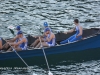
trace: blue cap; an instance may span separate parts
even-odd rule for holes
[[[50,28],[45,28],[45,32],[50,31]]]
[[[24,33],[22,31],[18,31],[17,35],[22,34]]]
[[[44,22],[44,27],[48,27],[48,23],[46,22]]]
[[[20,26],[16,26],[16,30],[20,30]]]

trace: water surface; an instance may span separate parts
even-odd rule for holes
[[[51,27],[53,31],[63,31],[68,30],[74,27],[73,21],[76,17],[77,18],[80,20],[80,25],[82,25],[84,29],[85,28],[100,27],[100,0],[0,0],[0,37],[5,37],[3,38],[12,37],[14,36],[12,35],[7,27],[11,25],[16,26],[16,25],[20,25],[22,30],[26,33],[28,34],[37,35],[42,33],[40,32],[43,28],[43,22],[47,21],[48,22],[50,27]],[[71,65],[53,65],[55,66],[51,69],[54,74],[55,75],[100,75],[100,60],[90,60],[92,61],[88,61],[80,63],[74,63]],[[1,71],[1,73],[0,75],[28,75],[31,73],[27,71],[29,70],[24,71],[22,70],[9,70],[5,71]],[[32,67],[34,67],[34,72],[35,72],[39,75],[47,75],[47,73],[45,69],[37,65]],[[16,34],[16,30],[14,30],[15,32]],[[63,62],[62,60],[61,62]]]

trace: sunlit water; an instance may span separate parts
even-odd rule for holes
[[[43,28],[43,22],[47,21],[48,22],[50,27],[51,27],[53,31],[64,31],[70,29],[74,27],[73,21],[76,17],[77,18],[80,20],[80,25],[84,26],[83,27],[83,28],[100,27],[100,0],[0,0],[0,37],[5,37],[3,38],[12,37],[14,36],[12,35],[7,27],[11,25],[16,26],[16,25],[20,25],[22,30],[27,34],[38,35],[36,34],[41,34],[40,32]],[[71,65],[54,65],[54,68],[51,68],[52,72],[55,74],[53,75],[100,75],[100,61],[91,61],[93,60],[81,63],[75,63]],[[5,71],[1,71],[1,73],[0,75],[30,75],[30,71],[29,73],[27,69],[26,71],[20,70],[9,70]],[[39,75],[47,75],[47,70],[46,70],[42,68],[37,65],[35,65],[33,71],[35,72]],[[16,34],[16,30],[14,30],[15,32]]]

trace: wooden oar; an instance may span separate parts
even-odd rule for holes
[[[22,57],[21,57],[15,49],[8,43],[9,45],[16,54],[22,61],[27,67],[31,69]],[[32,75],[36,75],[38,74],[32,73]],[[2,39],[6,41],[7,44],[7,41],[4,39]],[[31,70],[31,71],[32,71],[33,70]]]
[[[8,28],[13,35],[15,36],[14,29],[16,28],[13,26],[9,26],[4,28]],[[22,32],[26,34],[28,33]]]
[[[46,62],[49,72],[48,75],[53,75],[53,74],[50,70],[50,69],[47,58],[45,53],[44,48],[41,41],[41,38],[39,37],[40,42],[43,52]]]
[[[29,66],[27,64],[18,53],[12,46],[8,43],[9,45],[12,49],[18,56],[24,63],[28,68]],[[7,44],[7,41],[4,39],[2,39],[6,41]]]
[[[15,36],[13,29],[15,29],[15,27],[11,26],[7,26],[9,27],[5,26],[6,29],[7,27],[14,36]]]

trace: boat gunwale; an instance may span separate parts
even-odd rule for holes
[[[100,35],[100,34],[96,35],[98,34],[94,34],[94,35],[87,37],[77,41],[71,42],[64,44],[58,45],[51,47],[44,47],[45,51],[46,50],[50,48],[58,47],[68,45],[72,44],[83,41],[90,39],[88,38],[93,38],[99,35]],[[30,49],[19,51],[18,52],[30,51],[35,50],[42,50],[42,48],[33,48],[35,49]],[[7,53],[14,53],[14,51],[9,51],[11,52],[4,52],[0,53],[0,54]]]
[[[83,29],[86,30],[92,30],[90,29],[99,30],[97,32],[86,37],[84,37],[80,40],[72,42],[71,42],[64,44],[59,45],[61,44],[58,44],[52,47],[44,47],[44,49],[46,49],[56,47],[67,45],[79,42],[80,41],[84,40],[97,36],[97,34],[100,34],[99,31],[100,33],[100,28],[92,28],[88,29]],[[40,50],[42,48],[36,48],[32,49],[26,49],[30,51],[31,50]],[[11,53],[9,52],[4,52],[0,53],[0,54],[5,53]],[[19,51],[17,52],[22,52],[27,50],[22,50],[24,51]],[[11,52],[13,52],[12,50]],[[67,35],[67,34],[66,33],[66,35]]]

